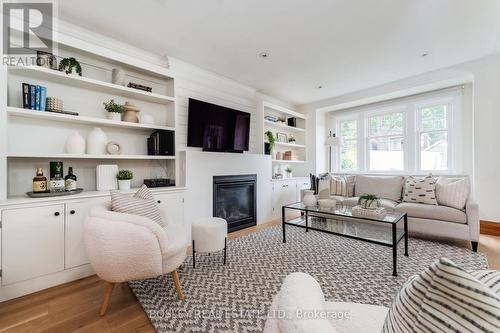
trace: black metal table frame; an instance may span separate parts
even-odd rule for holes
[[[283,243],[286,243],[286,233],[285,226],[288,225],[306,229],[306,233],[310,230],[318,231],[331,234],[372,243],[388,247],[392,247],[393,253],[393,276],[397,276],[397,247],[400,241],[404,238],[405,254],[403,255],[408,256],[408,217],[406,212],[396,221],[392,223],[384,222],[380,220],[363,217],[353,217],[340,215],[324,212],[312,211],[315,213],[326,215],[330,215],[334,218],[341,220],[357,219],[362,221],[365,220],[388,224],[392,224],[392,245],[385,242],[358,237],[312,227],[308,226],[309,214],[310,210],[306,208],[299,208],[286,206],[282,206],[282,221]],[[305,226],[287,222],[285,212],[286,209],[300,211],[305,213]],[[397,238],[397,225],[402,219],[404,223],[404,233]]]

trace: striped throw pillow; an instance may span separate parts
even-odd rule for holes
[[[146,185],[144,185],[132,196],[117,192],[111,192],[111,210],[117,212],[124,213],[146,217],[158,223],[160,226],[165,227],[165,223],[161,217],[160,209],[153,195]]]
[[[345,178],[341,176],[337,176],[333,175],[331,176],[330,187],[330,193],[331,195],[342,196],[348,196],[348,193],[347,182]]]
[[[420,275],[412,277],[402,288],[396,297],[387,315],[382,332],[387,333],[429,332],[469,332],[473,333],[494,332],[500,332],[500,297],[486,284],[476,277],[457,266],[449,260],[442,258],[434,263]]]
[[[447,206],[459,209],[464,209],[469,193],[469,183],[467,178],[459,179],[451,179],[446,177],[440,176],[436,183],[436,196],[438,204]]]
[[[424,204],[437,205],[436,194],[435,195],[436,180],[431,174],[423,178],[418,178],[410,176],[406,179],[404,191],[403,202],[407,202]]]

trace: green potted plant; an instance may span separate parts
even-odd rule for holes
[[[125,106],[115,103],[114,99],[112,99],[108,102],[103,102],[104,108],[108,113],[108,119],[117,121],[121,121],[121,116],[123,112]]]
[[[288,137],[288,142],[292,144],[296,144],[296,140],[291,134],[289,138]]]
[[[59,64],[59,71],[65,72],[66,74],[71,75],[75,75],[82,76],[82,69],[80,64],[75,58],[71,57],[67,58],[64,58]]]
[[[288,166],[289,167],[286,167],[285,171],[287,174],[287,178],[292,178],[292,174],[293,170],[292,168]]]
[[[364,209],[371,209],[371,210],[379,208],[381,204],[378,196],[374,194],[367,194],[365,193],[360,196],[358,200],[358,204]]]
[[[120,170],[117,175],[118,185],[120,190],[130,190],[131,186],[131,181],[133,178],[133,172],[129,170]]]
[[[265,143],[265,154],[267,155],[271,155],[272,150],[274,149],[275,143],[275,137],[271,131],[266,131],[265,134],[266,137],[268,142]]]

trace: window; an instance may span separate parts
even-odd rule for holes
[[[401,112],[387,114],[375,115],[368,117],[368,142],[367,146],[368,152],[368,169],[371,171],[404,170],[404,114]]]
[[[347,120],[345,121],[340,121],[339,128],[342,145],[340,149],[340,169],[343,171],[352,171],[357,170],[357,146],[358,142],[357,137],[357,120]]]
[[[419,143],[419,148],[420,170],[431,171],[448,170],[448,138],[447,113],[448,105],[444,104],[437,105],[418,109]]]

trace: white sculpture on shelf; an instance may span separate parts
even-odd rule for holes
[[[101,128],[95,127],[89,134],[87,138],[87,154],[96,155],[103,155],[107,154],[106,148],[108,141],[107,135],[103,132]]]
[[[65,144],[65,153],[70,154],[79,154],[77,155],[85,154],[86,145],[85,140],[80,134],[77,130],[67,137]]]

